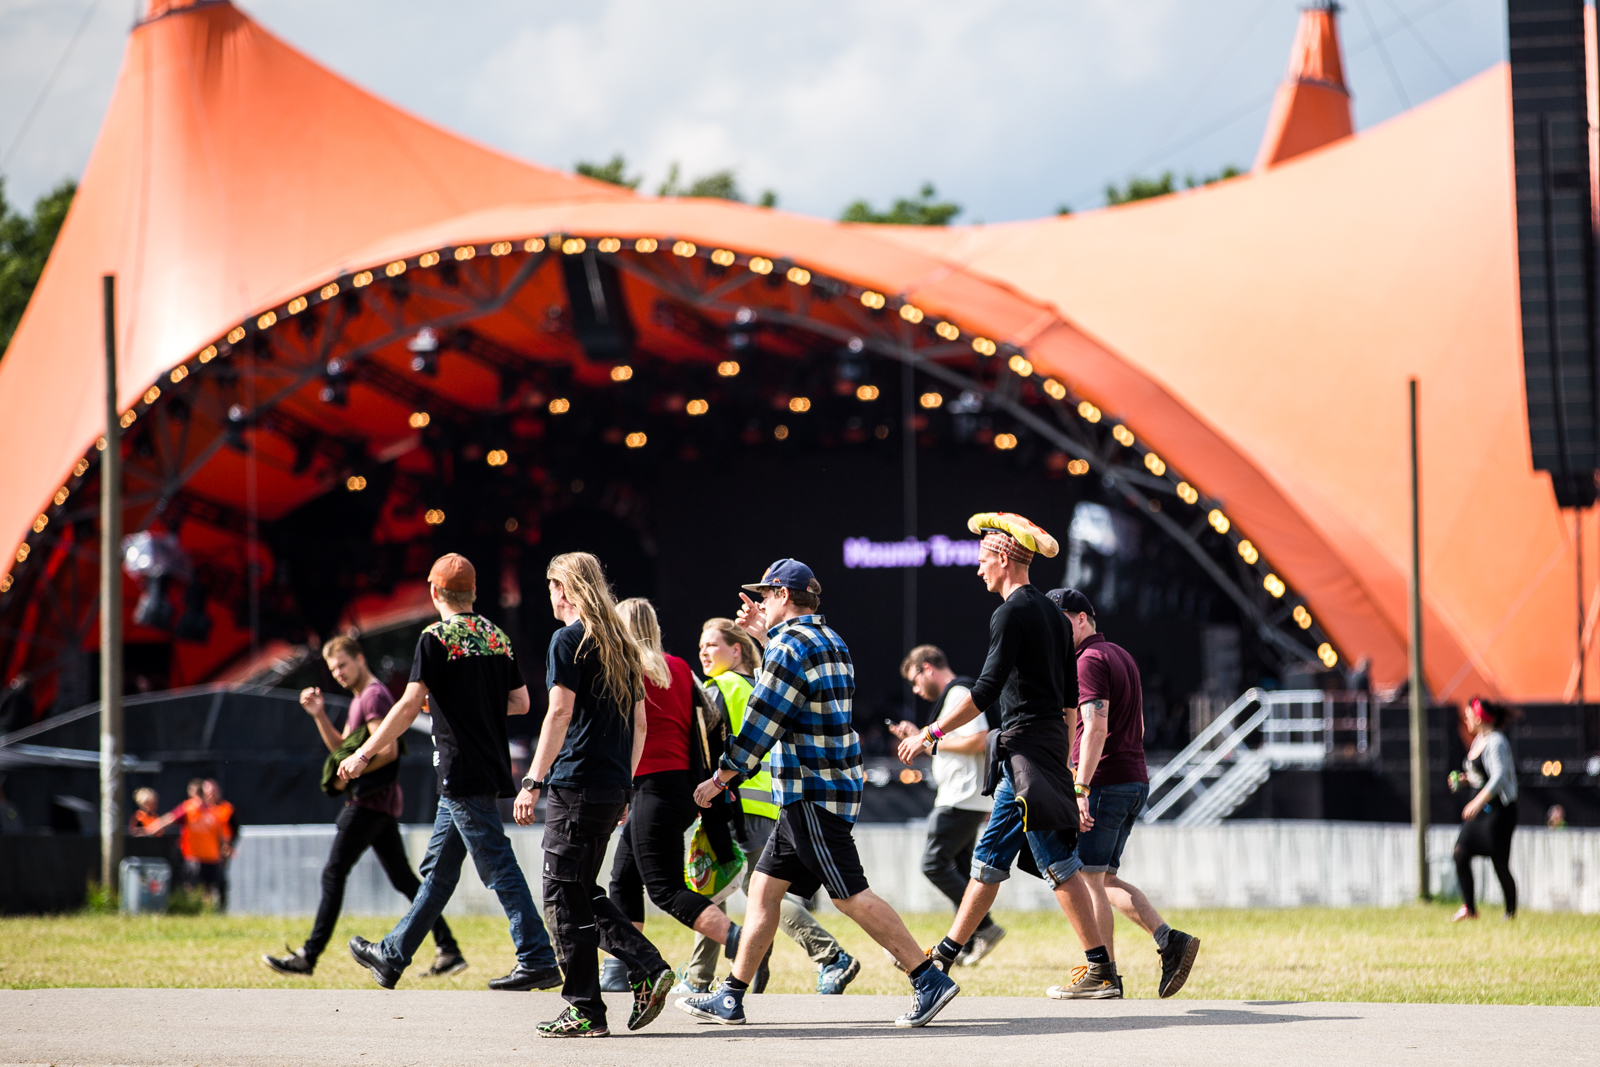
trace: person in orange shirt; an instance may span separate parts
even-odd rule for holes
[[[155,790],[145,787],[134,791],[135,809],[131,815],[128,830],[130,836],[155,836],[160,832],[152,829],[162,818],[156,813],[159,806],[159,797]]]
[[[227,902],[225,863],[232,853],[232,844],[237,832],[237,820],[233,805],[223,800],[218,783],[210,779],[189,782],[189,795],[185,802],[153,824],[148,832],[155,835],[181,819],[180,850],[185,861],[185,884],[192,886],[198,884],[207,899],[212,901],[218,909],[225,911]]]

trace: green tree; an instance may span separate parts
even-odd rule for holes
[[[76,191],[76,181],[66,179],[36,201],[31,217],[13,212],[4,197],[4,180],[0,177],[0,356],[7,349],[41,274]]]
[[[665,197],[688,197],[707,198],[743,202],[744,198],[737,184],[733,169],[719,170],[696,178],[687,185],[681,184],[681,169],[675,161],[670,167],[667,178],[658,189],[658,195]],[[769,207],[776,205],[776,193],[769,190],[762,194],[761,205]]]
[[[954,202],[938,201],[935,187],[931,181],[923,184],[916,199],[898,198],[887,211],[879,212],[865,199],[860,199],[848,205],[840,217],[845,222],[930,226],[946,226],[963,208]]]
[[[1107,185],[1105,192],[1107,206],[1111,206],[1168,195],[1176,191],[1175,177],[1171,171],[1166,171],[1158,178],[1130,177],[1124,187],[1120,188],[1114,183]],[[1184,187],[1190,189],[1209,185],[1242,174],[1241,169],[1231,164],[1224,166],[1218,173],[1196,177],[1191,173],[1184,178]]]
[[[579,161],[575,166],[576,173],[582,176],[630,189],[636,189],[642,180],[642,176],[627,177],[625,158],[620,152],[607,162],[602,164],[583,161]]]

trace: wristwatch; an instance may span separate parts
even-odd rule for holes
[[[543,788],[543,783],[529,776],[524,776],[521,780],[520,784],[522,789],[531,791],[538,790]]]

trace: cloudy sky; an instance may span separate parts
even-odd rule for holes
[[[676,160],[689,176],[731,166],[748,198],[774,188],[784,208],[832,216],[858,196],[882,204],[929,181],[966,209],[958,221],[1002,221],[1100,205],[1107,182],[1164,170],[1200,174],[1252,162],[1274,86],[1283,76],[1300,0],[822,0],[784,6],[714,0],[596,0],[558,4],[535,0],[239,0],[239,5],[285,40],[370,90],[447,127],[528,159],[563,168],[622,152],[652,191]],[[78,175],[87,159],[116,77],[129,27],[143,0],[0,0],[0,167],[10,202],[27,204],[61,178]],[[1348,0],[1340,19],[1358,127],[1372,126],[1486,69],[1505,57],[1504,0]]]

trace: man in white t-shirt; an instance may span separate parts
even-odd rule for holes
[[[967,886],[974,844],[990,815],[992,799],[981,795],[986,769],[986,742],[989,726],[984,712],[946,735],[934,748],[932,774],[939,790],[927,824],[927,841],[922,863],[924,876],[959,909]],[[937,721],[943,711],[958,705],[974,683],[973,679],[953,673],[944,654],[937,646],[924,644],[913,649],[902,662],[901,672],[917,695],[931,704],[930,722]],[[973,964],[993,949],[1007,933],[986,914],[957,964]],[[890,729],[900,739],[918,734],[923,726],[904,720]]]

